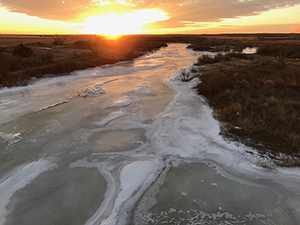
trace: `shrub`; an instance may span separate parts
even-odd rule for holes
[[[235,140],[239,140],[262,151],[262,153],[267,153],[269,149],[273,155],[283,152],[295,158],[295,162],[287,161],[278,158],[276,164],[282,166],[291,166],[300,165],[299,158],[300,160],[300,129],[299,125],[300,121],[300,97],[299,93],[300,81],[300,66],[294,66],[284,65],[283,60],[273,61],[270,60],[265,62],[253,61],[236,66],[218,67],[207,72],[200,76],[201,81],[195,86],[197,93],[205,96],[215,111],[215,116],[220,120],[229,124],[226,129],[225,136]],[[234,129],[239,126],[242,129]]]
[[[84,40],[77,40],[79,41],[75,41],[74,44],[77,48],[88,49],[92,49],[92,45],[90,41]]]
[[[300,45],[298,44],[264,44],[259,47],[257,51],[257,54],[265,55],[278,56],[282,56],[292,58],[300,58]]]
[[[229,58],[233,58],[248,59],[253,60],[253,55],[248,55],[243,53],[239,53],[233,52],[232,53],[228,53],[225,55],[223,55]]]
[[[223,61],[230,61],[231,59],[232,58],[228,55],[223,55],[219,53],[215,56],[206,55],[202,55],[202,56],[198,58],[198,60],[196,64],[198,65],[209,64],[217,63]]]
[[[191,44],[187,46],[187,48],[192,49],[195,51],[210,51],[212,50],[210,46],[206,44],[200,43],[196,43],[198,44]]]
[[[53,44],[58,45],[64,45],[67,39],[67,36],[63,36],[56,34],[54,36],[54,40]]]
[[[194,78],[188,70],[188,72],[184,70],[183,70],[180,75],[179,78],[180,80],[184,82],[188,82],[192,80]]]
[[[21,43],[22,44],[20,44],[15,47],[14,47],[13,51],[13,55],[23,57],[28,57],[32,55],[33,53],[33,49],[30,47],[28,47]]]

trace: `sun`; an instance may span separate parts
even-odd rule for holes
[[[157,10],[146,9],[148,10],[139,10],[129,13],[119,14],[111,12],[111,13],[101,16],[91,16],[86,19],[83,32],[86,34],[98,34],[105,35],[111,37],[116,37],[121,35],[132,34],[140,34],[143,26],[149,23],[152,23],[157,21],[161,21],[169,19],[166,13],[161,11]]]
[[[122,16],[113,13],[99,17],[95,16],[91,16],[86,19],[86,21],[84,31],[85,34],[100,34],[112,37],[115,37],[120,35],[124,33],[123,24],[121,17]]]

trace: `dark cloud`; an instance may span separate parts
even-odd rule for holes
[[[170,20],[166,22],[158,22],[157,24],[163,28],[182,27],[186,25],[180,21],[190,21],[191,23],[200,22],[216,22],[226,18],[232,18],[244,16],[255,15],[268,10],[284,7],[292,6],[300,3],[300,0],[137,0],[111,0],[112,4],[108,5],[103,5],[110,0],[25,0],[0,0],[0,5],[13,12],[24,13],[31,16],[35,16],[46,19],[68,21],[77,21],[83,18],[83,15],[100,14],[108,10],[113,10],[117,7],[121,7],[133,10],[138,9],[152,8],[153,9],[160,9],[168,13]]]

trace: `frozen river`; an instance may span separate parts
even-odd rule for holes
[[[201,96],[197,96],[191,89],[194,81],[182,83],[178,78],[182,70],[189,68],[201,53],[190,52],[184,44],[171,44],[167,47],[132,61],[75,72],[68,76],[40,79],[28,86],[0,90],[0,224],[11,225],[53,225],[176,224],[248,224],[274,224],[293,225],[300,224],[300,169],[279,169],[269,170],[259,167],[260,159],[254,154],[249,154],[246,147],[226,142],[219,135],[219,123],[212,118],[212,111]]]

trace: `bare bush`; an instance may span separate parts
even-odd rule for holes
[[[183,70],[180,75],[179,78],[180,80],[184,82],[188,82],[192,80],[194,78],[188,70],[188,72],[184,70]]]
[[[60,35],[56,34],[55,33],[54,38],[53,44],[58,45],[64,45],[67,39],[67,36],[63,35]]]
[[[20,44],[15,47],[14,47],[13,51],[13,55],[23,57],[28,57],[32,55],[33,54],[33,50],[32,48],[25,45],[21,43],[22,44]]]
[[[281,152],[288,154],[296,159],[300,159],[300,129],[299,125],[300,121],[300,97],[299,93],[300,81],[300,70],[299,66],[289,65],[282,66],[283,60],[275,61],[271,60],[262,61],[244,63],[238,66],[218,67],[205,73],[200,77],[201,81],[195,87],[198,94],[203,95],[209,100],[210,105],[214,108],[216,117],[223,122],[231,124],[226,131],[231,138],[237,136],[239,140],[264,152],[271,149],[273,154]],[[282,166],[291,166],[300,165],[300,161],[295,161],[279,159],[276,164]],[[239,127],[242,129],[236,129],[233,127]]]

